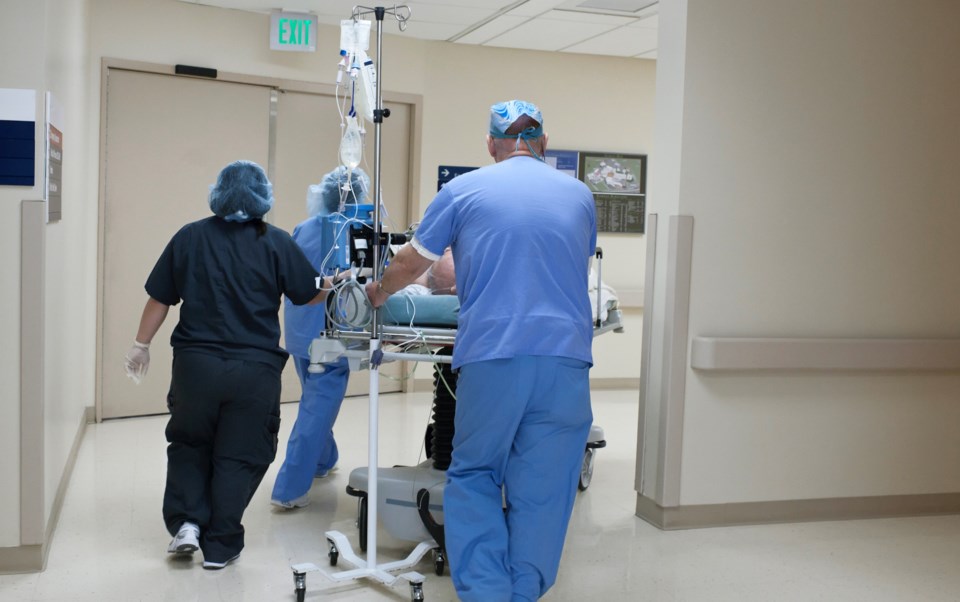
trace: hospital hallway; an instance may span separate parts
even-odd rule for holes
[[[604,429],[608,447],[598,450],[592,484],[577,499],[557,583],[544,599],[559,602],[587,600],[606,601],[897,601],[958,600],[960,588],[960,516],[951,516],[718,528],[663,532],[634,516],[634,474],[638,397],[636,390],[606,390],[593,393],[595,422]],[[356,499],[344,493],[350,470],[366,464],[367,398],[346,399],[335,430],[340,448],[339,469],[326,479],[314,480],[309,507],[285,512],[271,507],[269,497],[298,405],[282,405],[281,450],[245,514],[246,548],[237,562],[220,571],[203,571],[199,552],[192,561],[175,561],[165,553],[169,539],[161,519],[161,502],[165,473],[164,416],[122,419],[87,426],[44,572],[0,576],[0,602],[85,602],[294,601],[290,564],[309,562],[327,565],[326,530],[342,530],[356,546]],[[418,463],[424,429],[430,413],[430,393],[382,395],[380,415],[380,466]],[[306,601],[409,601],[409,587],[401,581],[394,590],[365,581],[334,585],[315,572],[307,577]],[[426,576],[423,591],[426,602],[448,602],[456,600],[448,574],[437,578],[429,553],[415,569]],[[380,529],[380,562],[405,557],[413,545],[392,540]]]

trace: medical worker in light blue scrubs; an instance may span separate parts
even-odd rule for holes
[[[309,504],[308,492],[315,477],[326,477],[336,464],[339,457],[333,429],[348,384],[349,368],[345,357],[335,363],[326,365],[323,373],[308,372],[310,343],[326,328],[324,305],[296,306],[285,299],[284,310],[284,328],[285,348],[292,357],[303,389],[297,417],[287,444],[286,455],[275,482],[271,497],[272,505],[291,510]],[[308,195],[307,207],[309,218],[296,226],[292,236],[317,271],[322,274],[326,273],[324,263],[330,250],[321,244],[321,218],[338,210],[342,199],[347,204],[360,204],[365,200],[370,178],[359,168],[350,173],[342,166],[323,176],[317,193]]]
[[[497,163],[457,177],[445,185],[428,208],[412,242],[399,252],[378,282],[367,284],[368,297],[376,307],[426,269],[448,245],[452,246],[460,311],[452,365],[459,373],[453,456],[444,493],[445,538],[453,582],[461,601],[530,601],[539,599],[555,582],[592,417],[588,375],[591,364],[592,325],[588,296],[588,263],[596,245],[596,222],[593,196],[583,183],[554,169],[542,160],[547,141],[540,110],[530,103],[515,100],[491,106],[488,150]],[[504,494],[508,511],[501,509]]]

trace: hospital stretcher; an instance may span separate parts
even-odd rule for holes
[[[456,376],[450,368],[459,306],[457,298],[451,295],[405,295],[401,293],[390,298],[381,310],[382,324],[380,335],[383,346],[383,361],[407,360],[434,362],[434,400],[432,416],[424,441],[428,459],[415,466],[379,467],[377,471],[377,515],[388,534],[398,540],[424,543],[432,554],[435,573],[442,576],[446,565],[442,520],[443,494],[452,446],[456,383]],[[340,329],[335,326],[325,333],[326,341],[317,344],[314,349],[316,362],[331,361],[331,352],[348,356],[352,370],[369,368],[369,350],[362,344],[371,337],[367,329]],[[599,272],[591,287],[591,304],[595,312],[594,337],[612,331],[623,332],[622,315],[615,297],[604,292],[612,290],[600,284]],[[368,467],[351,470],[346,493],[358,498],[359,550],[367,551],[368,507]],[[585,448],[578,486],[582,492],[589,487],[593,474],[596,451],[606,445],[602,427],[592,425]],[[328,540],[330,566],[336,566],[340,555],[340,547],[335,540]],[[598,258],[603,256],[598,248]]]

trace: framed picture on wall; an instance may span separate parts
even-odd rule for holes
[[[578,173],[581,180],[586,184],[593,194],[596,206],[598,232],[644,234],[645,215],[646,171],[647,155],[580,151]]]

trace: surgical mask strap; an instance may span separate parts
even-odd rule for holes
[[[521,139],[524,141],[530,153],[538,160],[544,161],[544,158],[535,151],[530,144],[530,139],[540,138],[543,134],[542,126],[536,128],[532,127],[528,127],[516,135],[506,134],[502,134],[491,130],[490,134],[493,138],[502,139],[507,139],[516,138],[515,151],[519,151]]]

